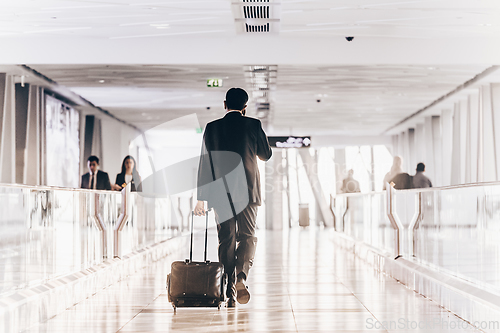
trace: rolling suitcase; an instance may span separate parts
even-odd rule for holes
[[[220,308],[225,301],[225,276],[222,263],[216,262],[210,262],[207,258],[207,245],[208,217],[209,209],[206,213],[205,243],[204,262],[193,262],[192,258],[193,248],[193,234],[194,210],[192,213],[191,226],[190,257],[184,261],[176,261],[171,264],[171,272],[167,277],[168,300],[172,303],[175,312],[177,307],[216,307]]]

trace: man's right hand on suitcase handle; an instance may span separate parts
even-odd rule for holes
[[[197,216],[205,216],[205,208],[204,201],[198,201],[194,209],[194,214]]]

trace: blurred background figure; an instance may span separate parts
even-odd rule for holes
[[[348,171],[348,175],[343,181],[343,183],[341,189],[343,193],[355,193],[360,192],[360,186],[358,181],[353,178],[354,171],[355,170],[351,169]]]
[[[393,164],[390,171],[385,175],[383,182],[383,188],[385,191],[386,187],[386,183],[390,183],[393,178],[397,175],[401,173],[403,173],[402,166],[403,161],[401,156],[395,156],[393,160]]]
[[[111,190],[111,186],[108,174],[105,172],[99,170],[99,157],[91,155],[88,159],[87,164],[89,172],[83,175],[81,179],[81,188],[87,189],[104,190]]]
[[[121,173],[117,174],[114,189],[119,190],[123,189],[127,184],[131,183],[131,191],[141,191],[141,184],[142,180],[138,172],[136,167],[136,163],[135,159],[131,155],[127,155],[122,162]]]
[[[423,163],[418,163],[416,169],[416,173],[413,177],[413,188],[425,188],[432,187],[432,184],[429,178],[424,175],[425,169],[425,164]]]

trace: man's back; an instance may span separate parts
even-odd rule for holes
[[[425,188],[432,187],[432,184],[429,178],[424,175],[423,172],[419,171],[417,171],[415,175],[413,177],[413,187],[416,188]]]
[[[215,180],[228,175],[236,166],[239,161],[234,162],[234,154],[225,154],[220,152],[229,152],[236,153],[243,163],[246,179],[246,186],[248,189],[248,199],[250,203],[261,204],[260,183],[260,176],[257,164],[257,156],[262,160],[266,161],[271,157],[272,152],[269,146],[267,138],[258,119],[243,116],[239,111],[230,111],[222,118],[207,124],[204,135],[204,149],[200,163],[199,175],[198,179],[199,185],[198,198],[210,201],[210,195],[200,190],[202,184],[208,183],[208,179]],[[208,153],[212,154],[213,174],[209,158]],[[238,200],[237,193],[232,193],[233,199]]]

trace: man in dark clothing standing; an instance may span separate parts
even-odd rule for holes
[[[208,201],[208,207],[214,207],[217,224],[219,243],[219,260],[223,263],[228,282],[226,294],[228,298],[228,307],[234,307],[236,299],[239,303],[246,304],[250,297],[246,283],[249,270],[253,263],[257,240],[255,233],[257,210],[261,203],[260,176],[257,164],[257,157],[264,161],[269,160],[272,154],[267,137],[262,128],[261,122],[257,119],[245,117],[248,95],[242,88],[232,88],[226,94],[224,105],[227,112],[224,117],[208,123],[205,128],[202,151],[198,173],[198,201],[195,208],[195,215],[205,215],[205,206],[204,201]]]
[[[111,190],[111,186],[109,178],[109,175],[105,172],[99,170],[99,158],[96,156],[90,156],[88,159],[87,164],[89,172],[83,175],[81,179],[81,188],[87,189],[104,190]]]

